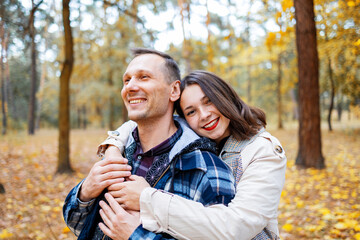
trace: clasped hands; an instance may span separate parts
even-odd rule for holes
[[[104,201],[100,201],[100,214],[105,224],[101,223],[98,225],[105,234],[113,239],[128,239],[140,223],[140,216],[139,212],[140,208],[139,200],[142,190],[149,186],[145,179],[135,175],[131,175],[131,167],[127,163],[127,159],[123,158],[118,150],[113,147],[108,149],[103,160],[95,163],[85,181],[83,182],[79,196],[81,201],[88,201],[99,196],[104,189],[108,190],[105,197],[109,204]]]

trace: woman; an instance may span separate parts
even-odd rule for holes
[[[139,187],[127,190],[128,197],[122,197],[119,202],[127,202],[128,209],[137,209],[140,200],[141,221],[144,228],[154,232],[165,232],[179,239],[279,239],[279,235],[277,219],[277,210],[281,193],[285,179],[286,159],[284,151],[277,139],[265,131],[266,121],[264,112],[259,109],[251,107],[245,104],[228,84],[216,75],[205,71],[194,71],[184,78],[181,83],[181,98],[177,105],[177,111],[180,116],[186,119],[191,128],[200,135],[216,141],[220,158],[232,168],[237,184],[237,192],[235,197],[228,206],[216,205],[205,207],[199,203],[148,187],[143,180],[139,180]],[[101,145],[112,144],[121,148],[120,141],[116,141],[116,134],[111,133],[109,138]],[[120,129],[122,137],[128,134],[124,130]],[[131,204],[126,199],[133,199]]]

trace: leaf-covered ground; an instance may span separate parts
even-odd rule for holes
[[[55,175],[57,160],[57,130],[44,130],[31,137],[23,133],[15,133],[5,137],[1,136],[0,145],[0,181],[6,189],[6,194],[0,194],[0,239],[76,239],[64,223],[62,216],[62,207],[64,199],[71,188],[85,176],[91,167],[98,159],[95,153],[98,144],[105,136],[105,130],[74,130],[71,134],[71,154],[72,164],[75,171],[74,175]],[[324,129],[323,134],[323,153],[326,159],[327,168],[323,170],[307,169],[297,169],[294,164],[297,148],[297,131],[289,127],[285,130],[270,130],[271,133],[279,138],[287,152],[288,162],[285,187],[283,192],[279,209],[279,225],[282,239],[360,239],[360,136],[360,127],[355,128],[339,126],[332,134]]]

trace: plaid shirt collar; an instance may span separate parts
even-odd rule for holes
[[[142,149],[137,127],[133,132],[132,135],[134,139],[133,147],[126,149],[126,155],[128,159],[131,159],[133,170],[133,174],[144,177],[152,187],[156,183],[161,175],[165,172],[168,167],[170,163],[169,154],[170,151],[181,136],[183,132],[182,128],[176,122],[177,131],[170,137],[158,145],[144,153]]]
[[[182,135],[183,131],[180,125],[175,121],[174,122],[175,124],[178,129],[177,130],[173,135],[158,145],[156,146],[144,153],[143,152],[140,140],[138,131],[138,127],[136,127],[132,133],[132,135],[137,145],[137,150],[134,152],[138,154],[143,153],[144,156],[155,157],[153,156],[158,156],[164,153],[169,152],[180,137]]]

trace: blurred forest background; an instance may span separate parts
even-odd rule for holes
[[[95,155],[97,144],[106,137],[106,130],[114,129],[128,118],[121,99],[122,76],[131,58],[130,47],[149,47],[169,53],[180,65],[183,76],[196,68],[212,71],[230,83],[245,102],[265,110],[271,132],[281,140],[289,158],[287,180],[280,206],[279,225],[283,239],[360,239],[360,159],[360,67],[360,0],[321,0],[309,1],[293,0],[192,0],[163,1],[147,0],[21,0],[0,0],[0,72],[1,88],[0,165],[0,239],[75,239],[62,221],[61,206],[67,193],[88,171],[97,159]],[[315,109],[315,116],[303,115],[312,109],[312,105],[301,106],[301,90],[305,89],[306,81],[301,80],[303,71],[298,64],[299,49],[310,49],[315,46],[301,46],[295,13],[305,9],[304,1],[310,3],[314,13],[316,64],[312,67],[315,96],[306,90]],[[313,164],[302,161],[304,148],[298,125],[316,122],[317,116],[322,125],[299,127],[314,133],[319,132],[316,142],[306,152],[318,152]],[[55,172],[72,174],[54,174]]]

